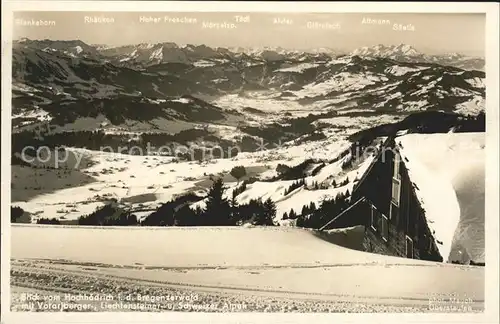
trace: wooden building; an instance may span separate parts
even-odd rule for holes
[[[456,163],[460,166],[455,173],[460,174],[469,168],[480,166],[482,160],[484,170],[484,133],[456,133],[461,135],[445,134],[415,134],[392,137],[386,139],[367,171],[353,189],[350,206],[320,229],[324,230],[361,225],[365,227],[363,246],[365,251],[389,255],[433,261],[446,261],[464,263],[484,263],[484,174],[474,174],[476,186],[473,190],[462,188],[468,198],[461,203],[456,192],[452,187],[456,176],[453,172],[453,168],[445,165]],[[470,211],[471,194],[476,201],[483,201],[483,208],[477,208],[472,218],[481,220],[466,230],[479,237],[464,236],[466,243],[460,245],[456,233],[462,226],[461,221]],[[440,161],[447,155],[465,153],[464,161]],[[432,175],[435,170],[437,175],[449,169],[451,177],[446,178]],[[423,146],[417,148],[421,154],[410,154],[416,143]],[[429,167],[420,161],[423,154],[428,162]],[[408,138],[408,147],[401,139]],[[429,142],[427,154],[424,147]],[[468,247],[474,245],[474,252]]]

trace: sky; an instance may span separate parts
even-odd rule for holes
[[[422,53],[437,54],[456,52],[468,55],[485,56],[485,14],[467,13],[289,13],[276,13],[160,12],[89,12],[39,11],[37,12],[16,12],[14,16],[13,37],[17,39],[25,37],[31,39],[74,40],[77,39],[89,44],[100,44],[113,46],[145,43],[174,42],[178,44],[188,44],[227,47],[278,46],[290,49],[306,49],[327,47],[344,51],[351,51],[362,46],[409,44]],[[51,21],[48,26],[24,26],[24,22],[33,20]],[[407,30],[394,30],[394,24],[408,26]],[[98,23],[94,17],[107,18],[108,22]],[[233,28],[215,28],[217,23]],[[365,23],[368,19],[375,20],[374,24]]]

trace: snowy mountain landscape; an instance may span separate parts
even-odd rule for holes
[[[349,53],[327,47],[305,50],[276,47],[251,48],[177,44],[172,42],[135,44],[113,47],[75,41],[19,39],[13,46],[12,95],[12,158],[11,217],[12,225],[12,262],[13,308],[21,310],[20,295],[27,292],[123,294],[179,294],[186,291],[201,296],[196,305],[216,303],[216,309],[194,309],[198,311],[220,311],[223,304],[241,305],[221,311],[318,312],[429,311],[430,296],[448,296],[451,291],[466,299],[471,312],[484,310],[484,269],[473,264],[459,265],[367,253],[355,238],[359,227],[337,228],[325,232],[317,231],[351,206],[351,193],[371,169],[386,139],[412,133],[480,133],[485,131],[485,83],[484,60],[459,54],[427,55],[406,44],[357,48]],[[477,152],[484,152],[484,141],[471,144]],[[443,142],[446,152],[456,150],[457,144]],[[380,283],[389,278],[397,278],[390,289]],[[375,270],[379,279],[371,280]],[[160,310],[169,310],[167,303]],[[435,308],[430,311],[451,311]]]
[[[208,176],[229,172],[233,166],[243,165],[253,171],[248,175],[265,181],[256,181],[252,187],[262,183],[269,193],[263,194],[260,190],[246,199],[268,196],[278,200],[278,220],[284,211],[303,209],[299,197],[304,195],[304,205],[328,195],[334,196],[350,187],[328,189],[332,182],[360,177],[368,161],[360,161],[349,169],[341,167],[346,158],[333,162],[355,139],[365,136],[362,131],[383,125],[396,128],[416,127],[410,119],[405,126],[405,118],[416,111],[425,118],[447,119],[452,113],[472,119],[484,110],[485,86],[483,72],[427,63],[405,63],[386,58],[370,58],[353,55],[337,57],[305,53],[276,61],[263,58],[261,53],[249,56],[201,45],[180,47],[174,44],[141,45],[100,50],[79,41],[24,41],[19,42],[14,50],[13,91],[13,154],[18,157],[27,144],[57,146],[64,146],[77,157],[74,163],[83,157],[88,165],[66,171],[84,182],[71,183],[61,170],[35,169],[31,166],[14,165],[13,202],[34,214],[33,218],[63,216],[72,220],[82,215],[81,209],[88,213],[88,208],[67,208],[62,205],[52,204],[58,215],[46,207],[51,194],[60,197],[75,190],[87,192],[81,201],[96,195],[95,190],[119,199],[134,195],[132,191],[159,196],[153,203],[167,202],[170,196],[191,189],[202,190]],[[326,188],[315,194],[301,191],[287,197],[280,197],[282,188],[303,177]],[[122,146],[129,148],[136,146],[146,149],[145,143],[150,143],[150,156],[100,153],[99,147],[111,146],[114,153]],[[184,162],[173,158],[175,145],[205,147],[211,152],[196,152]],[[282,180],[276,171],[278,163],[293,167],[304,163],[298,174]],[[158,151],[158,147],[171,147],[171,157]],[[142,67],[133,69],[119,64],[132,61]],[[60,180],[61,184],[47,180],[54,177]],[[54,166],[54,161],[47,161],[45,166]],[[123,62],[124,55],[131,59]],[[290,204],[290,199],[300,205]]]
[[[57,296],[68,305],[66,311],[116,311],[138,310],[150,312],[160,311],[211,312],[244,312],[328,313],[377,312],[480,313],[484,306],[484,268],[470,267],[378,255],[344,248],[317,237],[310,230],[278,227],[233,228],[207,227],[196,229],[185,227],[148,228],[138,227],[89,227],[79,228],[15,224],[12,233],[15,238],[11,276],[14,310],[22,310],[21,296],[28,293]],[[115,296],[116,303],[77,299],[84,292],[91,296]],[[119,305],[117,295],[123,296],[121,303],[129,305],[106,309],[104,305]],[[456,298],[460,302],[448,303],[446,298]],[[211,253],[202,252],[208,243]],[[124,296],[138,297],[128,302]],[[82,251],[81,241],[89,242]],[[38,311],[48,311],[35,304]],[[31,245],[20,243],[30,239]],[[71,304],[67,296],[74,296]]]
[[[478,57],[472,57],[457,53],[452,53],[437,55],[430,55],[422,53],[409,45],[402,44],[390,46],[385,46],[380,44],[372,47],[363,47],[352,51],[351,55],[356,55],[364,57],[369,57],[390,58],[398,61],[420,63],[418,62],[436,63],[442,65],[447,65],[452,66],[466,70],[477,70],[484,71],[485,67],[485,59]]]

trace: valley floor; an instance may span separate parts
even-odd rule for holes
[[[484,268],[437,263],[383,256],[347,249],[325,241],[311,231],[293,228],[142,228],[112,228],[21,225],[12,225],[11,284],[12,310],[60,311],[62,307],[85,311],[125,311],[130,310],[228,312],[480,312],[484,310]],[[83,296],[108,296],[108,300],[73,300]]]

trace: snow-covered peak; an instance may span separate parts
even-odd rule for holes
[[[179,48],[186,50],[190,52],[194,52],[194,47],[196,46],[189,44],[182,44],[184,45],[180,45]]]
[[[404,44],[398,44],[400,45],[396,46],[394,50],[396,50],[399,52],[403,53],[407,55],[413,55],[418,54],[418,50],[417,52],[412,46]]]
[[[399,61],[417,63],[427,62],[428,63],[436,63],[441,65],[457,67],[466,70],[475,70],[484,71],[484,58],[467,56],[459,53],[439,54],[424,54],[407,44],[400,44],[387,46],[380,44],[370,47],[360,47],[351,52],[350,55],[355,56],[377,58],[387,58]]]
[[[98,51],[114,48],[117,46],[113,46],[104,44],[91,44],[91,46],[95,48]]]
[[[152,43],[140,43],[142,44],[138,44],[137,47],[139,49],[150,49],[154,47],[155,47],[156,44]]]
[[[151,60],[162,60],[163,58],[163,47],[159,47],[158,49],[154,50],[151,54],[149,58]]]
[[[379,44],[372,47],[363,47],[353,50],[350,55],[365,56],[387,57],[402,56],[413,56],[422,55],[417,50],[410,45],[404,44],[386,46],[381,44]]]
[[[454,52],[452,53],[448,53],[442,56],[444,57],[451,60],[456,60],[467,59],[468,57],[464,55],[459,53]]]
[[[300,49],[290,48],[285,48],[278,46],[265,46],[261,47],[230,47],[225,50],[238,54],[242,53],[251,56],[257,57],[261,57],[264,52],[264,55],[268,55],[271,53],[275,53],[279,55],[293,58],[298,59],[302,57],[309,57],[312,55],[323,55],[334,56],[342,53],[340,52],[342,51],[326,47]]]
[[[164,42],[166,43],[161,43],[162,47],[170,49],[178,49],[179,47],[176,43],[170,42]]]
[[[267,61],[276,61],[284,59],[285,57],[284,55],[279,53],[275,51],[269,50],[264,50],[254,53],[254,55],[263,59]]]

